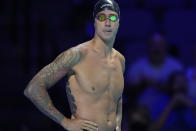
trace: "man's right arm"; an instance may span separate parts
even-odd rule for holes
[[[24,91],[25,96],[31,100],[35,105],[38,109],[50,118],[59,124],[66,120],[68,121],[68,119],[64,117],[64,115],[59,112],[55,107],[52,102],[47,91],[47,89],[48,89],[53,86],[56,82],[66,75],[66,74],[73,66],[79,62],[81,58],[81,54],[78,48],[74,47],[76,48],[72,48],[62,53],[51,63],[45,67],[30,81],[28,85]]]

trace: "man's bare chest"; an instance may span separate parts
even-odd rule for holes
[[[113,92],[113,94],[117,94],[114,92],[121,92],[123,89],[124,84],[124,80],[123,76],[122,67],[120,61],[116,58],[111,59],[109,60],[105,58],[102,58],[94,56],[95,57],[91,56],[84,59],[84,60],[76,69],[77,79],[80,85],[86,90],[91,93],[99,93],[104,92],[107,90],[109,90]]]

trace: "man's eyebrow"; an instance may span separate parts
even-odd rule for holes
[[[107,14],[101,13],[96,14],[99,15],[105,15]]]
[[[119,16],[117,14],[113,13],[112,13],[108,15],[112,15]]]

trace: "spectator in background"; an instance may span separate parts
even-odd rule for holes
[[[166,39],[164,35],[159,33],[153,33],[150,37],[148,43],[148,56],[140,59],[137,61],[130,67],[129,72],[129,77],[130,85],[135,86],[137,86],[144,82],[149,86],[150,85],[156,85],[160,83],[162,84],[166,82],[170,74],[175,71],[182,70],[182,65],[175,59],[168,55],[167,50],[167,43]]]
[[[187,75],[188,82],[189,86],[188,91],[189,96],[196,98],[196,45],[193,50],[193,64],[194,62],[193,66],[188,68],[187,71],[186,75]]]
[[[148,131],[150,129],[151,125],[151,116],[149,111],[148,108],[141,106],[135,106],[137,107],[128,110],[127,113],[126,117],[127,121],[127,123],[129,131]]]
[[[171,92],[168,100],[168,104],[163,109],[163,110],[153,126],[151,130],[154,131],[195,131],[196,129],[196,106],[195,102],[192,98],[187,95],[187,89],[188,89],[186,77],[184,73],[185,72],[176,72],[172,74],[169,80],[169,87],[171,90]],[[158,105],[154,105],[154,112],[157,111],[156,106],[158,106],[163,103],[160,101],[156,104]]]
[[[170,74],[176,71],[179,71],[183,69],[183,68],[179,61],[172,57],[168,55],[167,48],[168,44],[166,39],[164,35],[160,33],[152,33],[149,38],[148,43],[148,55],[138,60],[129,67],[128,72],[128,81],[129,81],[128,85],[129,87],[128,92],[134,94],[138,94],[135,96],[136,100],[138,96],[145,88],[142,87],[150,87],[144,91],[144,95],[149,94],[147,98],[144,98],[144,100],[148,99],[152,100],[157,99],[152,95],[153,93],[157,94],[157,89],[160,91],[159,89],[166,89],[167,84],[167,80]],[[154,88],[149,88],[152,87],[156,87],[156,89]],[[127,94],[129,95],[128,98],[131,94]],[[150,103],[146,104],[149,105]]]

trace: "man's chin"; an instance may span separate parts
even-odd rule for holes
[[[111,42],[112,40],[111,36],[110,38],[103,38],[103,41],[106,42]]]
[[[101,38],[105,41],[111,41],[113,39],[113,35],[105,35]]]

